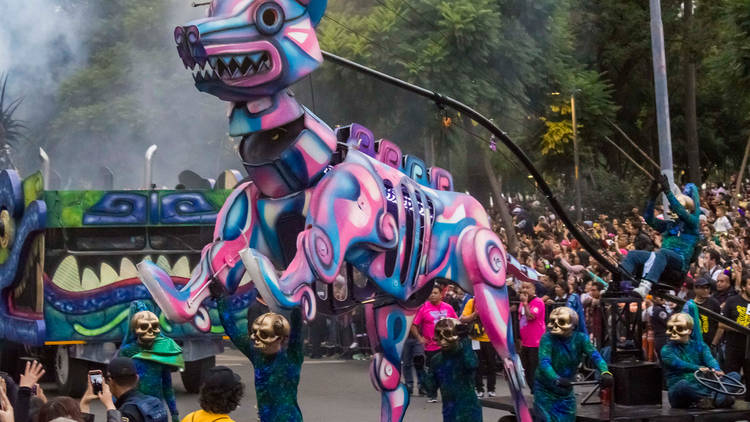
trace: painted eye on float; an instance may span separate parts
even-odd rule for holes
[[[255,20],[257,29],[262,33],[266,35],[272,35],[278,32],[282,27],[284,20],[284,13],[282,8],[276,3],[270,1],[259,6],[256,12]]]

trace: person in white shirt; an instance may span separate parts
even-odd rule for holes
[[[719,206],[717,209],[717,218],[714,224],[714,228],[717,233],[725,233],[729,231],[732,227],[732,225],[728,218],[726,214],[726,208],[723,206]]]

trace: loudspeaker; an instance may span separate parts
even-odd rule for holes
[[[651,362],[645,362],[638,361],[634,362],[626,362],[609,364],[609,368],[613,375],[614,379],[614,403],[621,405],[661,405],[662,401],[662,372],[660,366]]]

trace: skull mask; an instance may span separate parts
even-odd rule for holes
[[[558,307],[551,312],[547,326],[549,332],[553,335],[567,337],[571,335],[578,324],[578,314],[572,309],[568,307]]]
[[[157,336],[161,334],[161,329],[159,319],[152,311],[141,311],[136,313],[135,313],[131,320],[131,331],[133,331],[137,337],[137,341],[140,346],[149,350],[153,345]]]
[[[438,321],[435,326],[435,334],[434,338],[443,350],[446,350],[455,348],[458,342],[459,338],[457,331],[457,326],[461,323],[457,320],[452,318],[445,318]]]
[[[671,341],[676,341],[682,343],[688,343],[691,334],[693,330],[694,322],[692,317],[686,313],[676,313],[669,318],[667,324],[667,333]]]
[[[251,338],[254,343],[254,347],[265,354],[275,354],[280,350],[281,342],[290,335],[290,326],[288,321],[283,315],[270,312],[257,317],[252,324],[251,331]]]

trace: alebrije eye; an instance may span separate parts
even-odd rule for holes
[[[278,32],[282,27],[284,20],[284,13],[282,8],[276,2],[268,2],[259,6],[256,12],[255,20],[257,29],[262,33],[266,35],[272,35]]]

